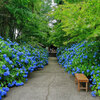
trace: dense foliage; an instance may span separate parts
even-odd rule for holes
[[[62,4],[63,2],[63,0],[53,0],[58,4]]]
[[[89,79],[90,83],[90,85],[92,92],[91,91],[92,96],[94,96],[99,95],[100,97],[100,41],[89,42],[85,41],[80,43],[74,44],[72,46],[63,48],[59,48],[57,52],[57,56],[59,64],[63,65],[61,66],[65,68],[65,72],[66,70],[67,72],[72,74],[73,76],[76,73],[82,73],[86,75]]]
[[[7,41],[3,41],[5,40],[1,37],[0,38],[0,99],[3,96],[5,96],[9,90],[9,87],[18,86],[24,85],[24,81],[25,83],[28,79],[26,78],[28,78],[28,74],[38,68],[44,68],[45,65],[48,64],[48,54],[46,50],[38,47],[33,48],[31,45],[28,45],[24,43],[23,45],[19,45],[18,43],[10,41],[8,38]]]
[[[55,24],[53,34],[51,34],[52,39],[51,37],[50,39],[54,45],[59,47],[61,45],[63,44],[63,46],[68,44],[70,43],[74,43],[79,42],[85,40],[99,40],[100,36],[100,0],[63,0],[64,2],[64,4],[60,5],[57,6],[59,7],[55,9],[54,13],[51,14],[54,19],[55,19],[59,22]],[[59,45],[57,43],[56,38],[60,40],[60,41]],[[60,27],[59,25],[60,22]],[[59,32],[57,31],[60,30]]]
[[[17,39],[18,42],[22,41],[21,40],[29,42],[32,42],[32,44],[41,43],[45,45],[46,45],[49,31],[48,22],[49,22],[47,16],[48,11],[50,11],[50,1],[46,0],[0,0],[0,35],[6,39],[9,37],[10,40],[15,41]],[[48,2],[45,2],[46,1]],[[28,38],[25,38],[26,37]]]

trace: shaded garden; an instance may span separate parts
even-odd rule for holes
[[[32,72],[38,69],[39,68],[44,68],[44,66],[48,64],[48,60],[49,52],[46,48],[47,47],[50,49],[51,46],[58,48],[57,51],[57,55],[58,63],[62,65],[65,69],[65,71],[66,71],[74,76],[75,73],[82,73],[86,75],[88,77],[89,81],[89,86],[91,90],[91,95],[95,97],[96,96],[100,96],[100,1],[98,0],[55,0],[55,3],[50,0],[11,0],[5,1],[7,0],[3,0],[1,1],[0,2],[0,100],[4,96],[6,96],[8,91],[9,91],[9,87],[25,85],[23,84],[28,80],[27,78],[30,72]]]

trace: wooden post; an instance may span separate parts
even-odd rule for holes
[[[75,85],[77,82],[77,80],[75,76]]]
[[[88,90],[88,82],[86,82],[86,93]]]
[[[80,91],[80,82],[78,80],[78,91]]]

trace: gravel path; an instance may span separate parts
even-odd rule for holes
[[[91,96],[90,92],[87,92],[87,93],[83,90],[82,89],[79,93],[77,90],[77,85],[75,85],[74,78],[72,75],[66,74],[68,73],[63,71],[65,70],[57,63],[57,59],[54,57],[50,57],[49,60],[49,65],[47,66],[42,70],[41,69],[30,74],[29,79],[27,83],[24,84],[26,85],[19,87],[15,87],[11,88],[7,95],[8,96],[2,99],[5,100],[100,100],[100,97],[97,97],[95,98]]]

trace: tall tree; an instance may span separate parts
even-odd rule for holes
[[[64,4],[63,5],[59,5],[54,12],[52,16],[59,21],[60,21],[61,25],[60,27],[55,28],[55,31],[60,30],[58,29],[62,29],[65,33],[66,34],[61,33],[63,38],[64,36],[66,39],[66,41],[60,37],[59,36],[59,32],[55,32],[53,36],[58,36],[60,41],[62,41],[63,46],[64,45],[67,45],[68,43],[79,42],[85,40],[99,40],[100,36],[100,1],[98,0],[64,0]],[[55,44],[57,42],[55,41],[51,41]],[[56,27],[58,25],[57,23]],[[54,37],[56,38],[58,37]]]
[[[0,27],[0,35],[1,35],[6,39],[8,36],[13,42],[15,39],[15,31],[17,28],[17,41],[21,40],[26,41],[27,41],[31,40],[35,42],[35,41],[40,42],[44,44],[47,44],[43,42],[45,41],[45,42],[47,41],[46,37],[48,36],[49,29],[48,25],[48,21],[49,19],[47,17],[48,12],[50,9],[50,1],[45,2],[45,0],[11,0],[5,1],[7,0],[3,0],[1,1],[0,2],[0,24],[1,22]]]

